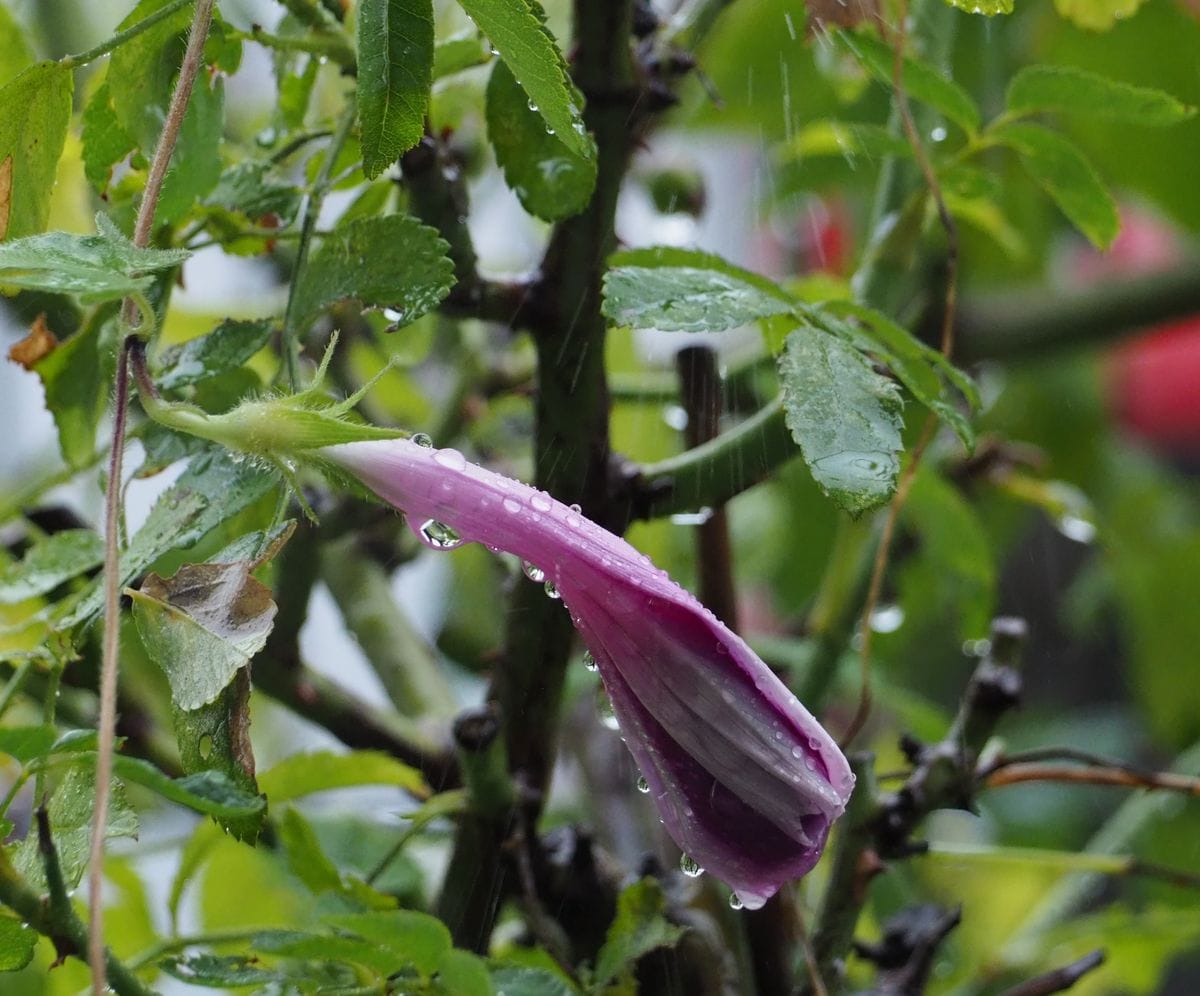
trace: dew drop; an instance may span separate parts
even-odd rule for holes
[[[530,502],[533,508],[540,512],[547,512],[551,510],[553,506],[552,500],[546,495],[539,492],[534,494]]]
[[[729,897],[729,906],[732,910],[739,911],[744,909],[744,904],[740,897],[735,893]]]
[[[463,455],[457,450],[448,448],[437,451],[434,457],[435,462],[449,470],[460,471],[464,470],[466,466],[466,461]]]
[[[590,672],[596,672],[598,669],[598,665],[594,657],[591,652],[585,650],[582,660],[584,667]]]
[[[555,584],[552,580],[546,580],[544,584],[544,590],[546,595],[552,599],[560,599],[561,596]]]
[[[433,442],[430,436],[425,433],[417,432],[410,437],[411,442],[424,448],[432,448]]]
[[[503,501],[503,506],[506,511],[513,514],[521,513],[522,507],[520,502],[514,498],[505,498]]]
[[[582,514],[582,506],[578,503],[572,503],[569,507],[571,511],[577,514]]]
[[[945,127],[941,126],[936,126],[931,130],[930,139],[935,143],[939,143],[945,141],[948,133]]]
[[[690,878],[696,878],[704,874],[704,870],[689,854],[683,853],[680,859],[680,869],[683,874]]]
[[[424,543],[434,549],[445,550],[453,549],[462,545],[463,540],[455,530],[443,523],[436,520],[429,519],[420,528],[420,537]]]
[[[637,791],[642,794],[648,794],[650,791],[650,787],[648,782],[644,776],[639,776],[636,783]]]
[[[528,103],[528,108],[531,112],[535,112],[535,113],[539,111],[539,107],[534,101],[530,100]]]
[[[541,583],[545,581],[545,572],[540,568],[528,561],[522,561],[522,568],[523,572],[528,579],[536,583]]]
[[[875,633],[885,634],[894,632],[900,628],[905,618],[904,609],[898,605],[883,605],[875,608],[870,617],[870,627]]]
[[[1058,531],[1064,536],[1069,539],[1082,544],[1090,544],[1095,538],[1097,531],[1095,524],[1082,516],[1070,514],[1064,514],[1056,520],[1055,525]]]

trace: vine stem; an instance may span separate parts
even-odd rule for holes
[[[956,224],[947,206],[938,179],[918,133],[904,85],[903,74],[909,5],[908,0],[900,0],[895,30],[890,29],[882,17],[879,21],[882,33],[890,35],[893,57],[892,75],[895,100],[903,130],[933,201],[946,236],[945,285],[940,348],[947,360],[953,353],[957,300],[958,252],[958,233]],[[935,433],[938,418],[931,414],[926,418],[887,513],[874,561],[861,621],[860,680],[859,702],[856,712],[842,738],[842,747],[851,743],[868,720],[872,706],[871,668],[872,636],[871,619],[879,600],[890,557],[892,543],[899,517],[910,493],[922,458]]]
[[[103,996],[107,981],[103,923],[103,866],[114,754],[118,673],[120,611],[119,534],[121,483],[129,388],[129,338],[125,336],[119,349],[115,377],[115,416],[105,501],[104,620],[101,672],[95,798],[89,860],[89,922],[88,955],[94,996]],[[149,242],[159,196],[201,65],[215,0],[197,0],[188,42],[152,163],[134,227],[133,243],[144,248]],[[135,311],[139,313],[139,331],[154,319],[145,306],[127,297],[122,311],[123,323],[131,328]]]

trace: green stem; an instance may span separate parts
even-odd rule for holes
[[[235,32],[232,36],[241,40],[252,41],[269,48],[279,51],[304,52],[327,58],[350,73],[356,72],[357,67],[355,51],[346,38],[339,34],[322,33],[315,35],[295,36],[285,37],[272,34],[256,26],[249,32]]]
[[[109,53],[118,47],[169,17],[195,0],[171,0],[166,5],[148,16],[83,53],[65,56],[59,60],[59,65],[72,69],[89,63]]]
[[[0,693],[0,719],[5,714],[15,698],[22,690],[33,668],[33,660],[26,659],[20,663]]]

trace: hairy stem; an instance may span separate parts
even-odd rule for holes
[[[194,0],[171,0],[166,5],[148,16],[105,40],[94,47],[78,54],[66,56],[59,60],[60,65],[70,68],[85,65],[107,54],[167,18]]]

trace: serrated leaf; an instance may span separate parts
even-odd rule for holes
[[[352,296],[368,307],[390,308],[401,315],[396,324],[405,325],[435,308],[448,293],[454,281],[453,264],[446,254],[449,247],[434,230],[403,214],[362,220],[326,236],[299,278],[296,305],[297,326],[306,328],[325,307]]]
[[[997,141],[1017,152],[1025,169],[1051,197],[1066,216],[1099,248],[1106,249],[1117,235],[1121,224],[1114,199],[1095,171],[1090,162],[1074,144],[1059,134],[1036,124],[1012,123],[996,129],[991,133]]]
[[[288,957],[321,962],[345,962],[362,966],[382,977],[389,976],[410,964],[408,960],[374,943],[343,935],[307,933],[299,931],[274,930],[258,932],[252,939],[252,947],[259,951]]]
[[[573,98],[562,57],[552,37],[540,19],[540,8],[534,8],[525,0],[460,0],[461,6],[490,41],[495,51],[507,66],[548,128],[577,156],[588,157],[592,152],[579,107]]]
[[[210,450],[197,456],[172,487],[161,496],[121,556],[119,582],[123,587],[170,549],[186,549],[222,522],[232,517],[265,495],[277,482],[272,473],[239,460],[226,452]],[[98,584],[93,583],[86,594],[56,625],[60,630],[91,622],[101,610],[103,597]]]
[[[175,222],[187,215],[196,202],[211,192],[221,179],[223,166],[219,151],[224,124],[224,82],[220,77],[209,83],[206,73],[197,80],[191,96],[160,196],[155,216],[156,222],[165,223]]]
[[[817,483],[840,507],[856,516],[887,501],[895,491],[902,441],[901,399],[895,384],[875,371],[864,355],[844,341],[816,327],[803,327],[789,335],[779,364],[786,423]]]
[[[546,969],[518,966],[503,965],[492,969],[491,978],[497,996],[577,996],[581,991],[565,979]]]
[[[1055,7],[1059,14],[1079,27],[1095,31],[1108,31],[1119,21],[1126,19],[1136,13],[1146,0],[1055,0]]]
[[[395,162],[401,154],[416,145],[423,133],[431,86],[434,51],[433,13],[431,0],[361,0],[357,14],[357,105],[360,124],[364,175],[372,180]]]
[[[274,983],[284,984],[290,979],[286,972],[261,967],[256,957],[231,955],[227,956],[208,953],[168,957],[158,962],[159,967],[172,977],[190,985],[218,988],[228,987],[265,986]]]
[[[417,795],[425,795],[428,791],[423,778],[417,770],[382,752],[370,751],[355,751],[347,753],[317,752],[296,754],[282,761],[259,777],[260,789],[276,804],[318,792],[334,789],[367,785],[389,785],[399,787]]]
[[[954,393],[971,409],[977,410],[980,405],[978,390],[967,375],[958,370],[939,352],[921,342],[905,329],[878,311],[848,302],[832,302],[827,309],[834,314],[851,316],[861,322],[866,339],[851,335],[856,344],[879,356],[916,399],[950,426],[968,450],[973,450],[975,438],[970,420],[959,408]],[[829,330],[837,332],[837,326]]]
[[[1070,66],[1033,65],[1023,68],[1010,80],[1006,101],[1007,111],[1012,114],[1026,114],[1042,112],[1057,112],[1107,118],[1144,126],[1164,126],[1178,123],[1194,115],[1197,108],[1187,106],[1166,91],[1133,85]]]
[[[987,16],[993,16],[1001,14],[1012,14],[1014,9],[1014,0],[945,0],[952,6],[970,13]]]
[[[597,955],[595,971],[595,983],[600,986],[631,973],[637,960],[653,950],[674,945],[687,929],[668,922],[665,918],[665,901],[661,886],[654,878],[645,878],[623,890],[618,898],[617,913],[608,930],[604,944]]]
[[[251,564],[243,561],[234,563],[184,565],[167,580],[151,572],[138,590],[126,590],[133,600],[133,615],[146,652],[166,672],[175,705],[184,710],[192,710],[213,702],[265,644],[277,610],[269,589],[250,574]]]
[[[444,955],[452,949],[452,939],[448,927],[434,916],[411,910],[392,910],[326,915],[322,920],[340,931],[352,933],[375,947],[381,952],[390,953],[396,963],[412,965],[422,976],[430,976],[436,972]]]
[[[151,273],[179,265],[191,255],[187,250],[139,248],[112,229],[102,214],[96,219],[102,233],[94,235],[81,235],[63,232],[49,232],[0,244],[0,284],[24,289],[76,294],[83,303],[95,303],[145,291],[154,282]]]
[[[223,375],[240,366],[266,345],[272,334],[275,325],[269,320],[243,321],[227,319],[211,332],[164,351],[156,363],[157,371],[155,380],[161,390],[168,391]]]
[[[0,2],[0,85],[8,83],[12,79],[35,62],[35,54],[22,24],[4,4]]]
[[[185,6],[117,47],[111,55],[106,80],[112,99],[112,108],[121,127],[148,157],[152,154],[165,117],[174,78],[178,70],[186,33],[193,17],[190,8]],[[169,0],[139,0],[136,6],[117,26],[117,31],[122,31],[144,20],[166,5]]]
[[[17,971],[25,967],[32,960],[38,938],[38,933],[16,918],[6,915],[0,915],[0,971],[5,972]]]
[[[42,232],[46,225],[57,168],[64,146],[70,120],[73,88],[73,74],[69,69],[55,62],[43,62],[28,68],[0,88],[0,168],[6,175],[7,198],[0,198],[0,239],[16,239]]]
[[[970,133],[978,129],[980,122],[980,111],[968,92],[928,63],[911,56],[905,56],[903,63],[903,81],[907,95],[912,99],[925,103]],[[872,34],[864,32],[837,32],[835,36],[842,47],[851,52],[866,69],[881,83],[890,87],[893,80],[893,65],[894,57],[892,49]]]
[[[12,604],[50,591],[67,580],[100,565],[104,557],[103,542],[94,531],[86,529],[60,531],[30,548],[19,563],[10,565],[0,575],[0,603]]]
[[[122,127],[112,106],[111,96],[107,83],[102,83],[86,103],[82,116],[82,153],[85,175],[96,192],[104,195],[111,179],[112,167],[135,149],[135,141]]]
[[[224,171],[217,185],[205,199],[206,204],[242,214],[255,221],[274,215],[282,226],[291,223],[298,210],[302,195],[298,188],[275,177],[268,162],[244,162]]]
[[[734,266],[719,257],[696,251],[664,247],[620,252],[611,257],[603,283],[603,313],[617,325],[671,331],[723,331],[760,319],[790,312],[796,304],[788,294],[766,278]]]
[[[577,214],[587,206],[595,186],[597,167],[594,145],[590,136],[585,136],[591,150],[586,156],[575,153],[555,135],[549,134],[540,115],[529,109],[528,99],[507,65],[501,61],[493,66],[486,92],[486,115],[489,139],[507,183],[528,212],[545,220],[554,221]]]

